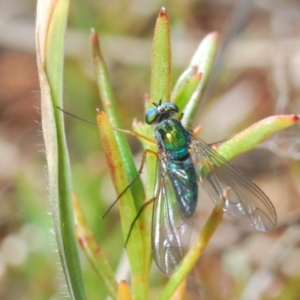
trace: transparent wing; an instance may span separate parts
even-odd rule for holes
[[[241,172],[235,168],[220,155],[210,147],[206,143],[199,139],[192,137],[191,147],[193,160],[201,183],[212,199],[216,204],[220,199],[224,199],[224,211],[234,218],[260,231],[267,231],[273,229],[276,225],[277,221],[276,212],[271,202],[261,189],[256,185]],[[227,195],[224,197],[224,191],[228,191]]]
[[[157,181],[155,195],[156,199],[153,206],[152,227],[152,246],[154,258],[158,266],[164,273],[169,274],[176,268],[186,253],[188,249],[192,228],[192,217],[186,218],[181,211],[178,200],[171,181],[165,162],[160,161],[159,163],[157,175]]]

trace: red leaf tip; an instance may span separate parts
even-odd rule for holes
[[[159,17],[167,17],[168,19],[168,15],[166,10],[165,7],[162,7],[159,14]]]
[[[192,65],[191,67],[195,73],[198,71],[198,66],[196,65]]]
[[[217,41],[219,37],[219,33],[216,31],[214,31],[208,34],[208,35],[210,38],[211,39],[215,41]]]
[[[149,94],[147,93],[145,93],[144,98],[145,103],[146,102],[150,102],[151,99]]]
[[[194,75],[194,76],[200,79],[202,78],[203,74],[204,73],[198,72]]]
[[[294,122],[297,122],[299,120],[300,116],[300,115],[293,115],[292,119],[293,119]]]
[[[102,110],[98,108],[96,108],[96,114],[99,115],[103,114],[103,110]]]
[[[96,30],[93,28],[91,28],[91,32],[90,36],[92,44],[94,44],[94,45],[99,43],[98,35]]]

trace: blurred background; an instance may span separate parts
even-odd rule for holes
[[[66,110],[85,118],[95,121],[95,109],[101,106],[95,83],[89,41],[89,31],[92,26],[100,33],[100,42],[117,98],[124,129],[130,129],[133,118],[144,119],[143,99],[149,88],[151,41],[157,15],[162,6],[166,7],[172,23],[173,70],[174,82],[187,65],[200,40],[208,33],[216,30],[220,35],[220,46],[213,73],[195,123],[203,125],[202,139],[208,143],[227,139],[262,118],[277,114],[300,114],[300,3],[295,0],[221,0],[153,1],[77,0],[71,2],[66,39],[64,97]],[[36,2],[29,0],[0,0],[0,299],[62,299],[65,287],[56,252],[48,199],[44,151],[40,120],[40,96],[36,65],[34,39]],[[225,217],[204,254],[189,278],[187,299],[300,299],[300,163],[299,124],[275,135],[256,149],[236,158],[233,163],[259,185],[271,199],[277,211],[279,223],[277,229],[270,233],[257,233]],[[98,135],[97,127],[66,116],[66,129],[73,176],[73,186],[81,201],[91,228],[115,269],[123,275],[120,260],[124,244],[117,210],[113,210],[104,221],[99,218],[116,197],[110,182]],[[82,255],[82,266],[89,299],[105,299],[96,277]],[[204,198],[199,205],[199,227],[206,220],[213,206],[211,201]],[[153,300],[165,279],[153,266],[155,277],[151,291]],[[139,163],[141,148],[136,138],[128,138]]]

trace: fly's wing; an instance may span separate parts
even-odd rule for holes
[[[153,206],[152,227],[152,246],[154,258],[158,266],[164,273],[169,274],[174,271],[186,253],[188,249],[192,228],[192,217],[186,218],[181,211],[177,197],[164,162],[159,162],[158,173],[155,195],[156,199]]]
[[[235,168],[220,155],[210,147],[206,143],[199,139],[192,137],[191,147],[193,160],[201,182],[203,186],[215,203],[218,203],[219,199],[224,199],[224,211],[234,218],[260,231],[267,231],[273,229],[276,225],[277,221],[276,212],[271,202],[261,189],[256,185],[241,172]]]

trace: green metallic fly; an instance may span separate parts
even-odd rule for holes
[[[142,172],[147,154],[151,154],[157,157],[156,177],[154,197],[145,203],[140,209],[132,223],[125,243],[125,247],[134,225],[146,206],[154,202],[152,218],[152,235],[151,233],[153,255],[157,266],[166,274],[172,273],[178,266],[188,250],[193,226],[193,217],[200,194],[199,185],[200,182],[216,205],[224,200],[223,210],[232,217],[253,228],[260,231],[268,231],[276,227],[277,219],[275,208],[263,191],[240,171],[235,168],[224,158],[203,141],[195,137],[193,133],[184,128],[181,121],[172,117],[180,111],[177,105],[171,102],[160,102],[147,111],[145,118],[146,124],[155,126],[155,141],[158,151],[145,150],[138,173],[134,179],[112,204],[103,217],[128,189],[135,180]],[[140,138],[150,142],[148,138],[134,132],[120,129],[115,129]]]
[[[172,102],[160,102],[146,112],[145,122],[150,125],[155,125],[155,140],[158,148],[157,157],[157,168],[154,196],[151,202],[154,202],[152,220],[152,246],[154,258],[159,268],[165,273],[171,273],[179,264],[188,250],[188,246],[192,230],[194,214],[198,200],[201,196],[199,192],[199,183],[201,183],[211,198],[217,204],[221,198],[224,202],[224,211],[234,218],[260,231],[268,231],[274,228],[277,222],[276,212],[273,205],[263,191],[241,172],[235,168],[213,149],[200,139],[195,137],[192,132],[185,129],[179,119],[172,118],[180,109]]]

